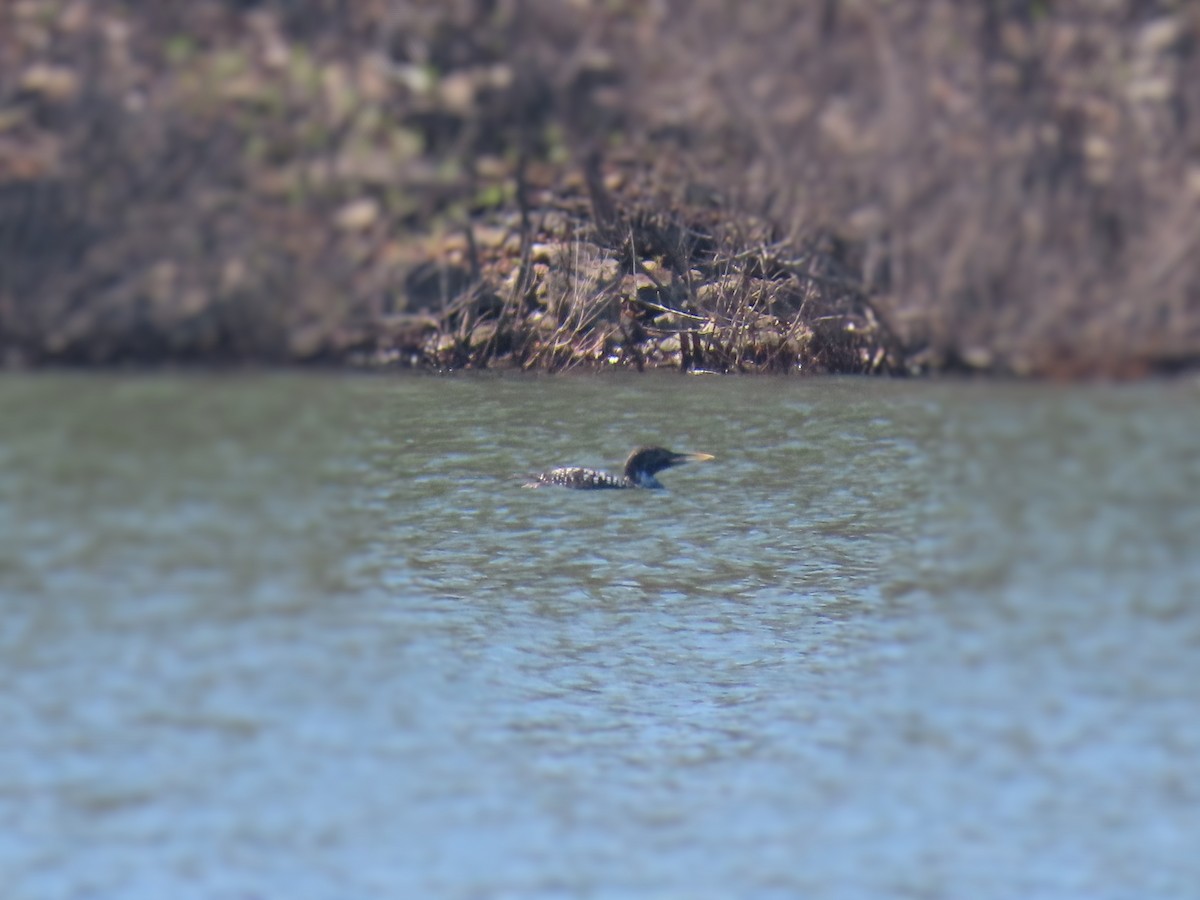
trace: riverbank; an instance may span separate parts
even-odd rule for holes
[[[7,367],[179,363],[331,364],[377,368],[675,368],[692,371],[911,374],[956,371],[1039,377],[1134,376],[1196,368],[1200,349],[1200,161],[1189,150],[1200,138],[1200,17],[1188,10],[1153,12],[1134,2],[1016,6],[1006,16],[942,0],[869,6],[838,0],[747,8],[722,1],[616,4],[459,0],[434,6],[263,2],[164,5],[23,0],[0,8],[0,356]]]

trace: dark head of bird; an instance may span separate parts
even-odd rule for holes
[[[661,447],[641,447],[634,450],[627,459],[624,469],[624,477],[634,484],[645,487],[661,487],[654,477],[660,471],[691,461],[701,461],[713,459],[712,455],[704,453],[677,453]]]

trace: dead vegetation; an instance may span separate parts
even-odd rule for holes
[[[124,0],[15,0],[0,7],[0,350],[9,364],[211,361],[320,362],[449,368],[499,366],[545,370],[614,365],[722,371],[901,373],[958,370],[1044,376],[1130,375],[1192,368],[1200,359],[1200,16],[1189,4],[1140,0],[1028,0],[772,3],[696,0],[619,3],[506,0],[348,4],[327,0],[145,4]]]

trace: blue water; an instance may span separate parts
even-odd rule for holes
[[[820,380],[239,377],[58,377],[0,381],[0,669],[2,679],[0,882],[9,898],[761,896],[876,897],[1191,897],[1200,881],[1200,694],[1200,420],[1194,383],[1075,387]],[[650,442],[718,457],[663,473],[666,492],[523,490],[521,475],[569,462],[618,468],[630,445]]]

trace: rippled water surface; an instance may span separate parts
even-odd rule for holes
[[[1195,382],[1086,387],[706,378],[357,378],[249,375],[214,377],[8,377],[0,382],[0,822],[0,880],[5,898],[696,897],[1194,898],[1200,879],[1200,389]],[[523,490],[521,475],[567,462],[618,468],[631,445],[652,442],[718,457],[662,474],[667,492]]]

